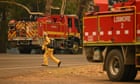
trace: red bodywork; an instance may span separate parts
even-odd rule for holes
[[[101,12],[104,11],[108,11],[108,0],[94,0],[92,1],[96,4],[95,5],[99,7],[99,11]]]
[[[72,35],[76,36],[76,34],[80,33],[78,32],[78,28],[76,27],[75,22],[77,21],[77,17],[75,16],[68,16],[54,15],[50,15],[52,16],[45,17],[41,17],[37,19],[38,23],[38,30],[39,36],[43,37],[41,36],[43,36],[43,32],[47,32],[50,38],[67,38],[68,35]]]
[[[120,6],[117,6],[121,4],[119,3],[113,6],[116,7],[116,10],[112,11],[108,11],[106,10],[94,13],[90,16],[85,16],[84,19],[84,42],[87,43],[106,42],[123,43],[132,43],[138,41],[138,40],[140,37],[140,0],[136,0],[136,1],[133,0],[132,2],[130,1],[123,3],[123,6],[121,6],[122,8],[125,7],[127,8],[124,10],[120,8],[119,10],[118,7]]]

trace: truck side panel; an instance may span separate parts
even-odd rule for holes
[[[99,19],[100,19],[100,29],[101,27],[100,31],[101,29],[100,34],[100,40],[103,41],[109,41],[109,40],[116,43],[125,42],[134,42],[135,40],[134,33],[135,35],[135,28],[134,24],[135,26],[134,22],[135,24],[134,15],[135,14],[131,13],[129,14],[119,14],[107,16],[103,16],[101,15]]]

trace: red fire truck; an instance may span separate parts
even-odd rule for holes
[[[8,39],[9,47],[18,47],[20,53],[31,53],[31,50],[34,49],[41,49],[41,45],[43,40],[43,33],[46,31],[51,39],[52,47],[53,47],[55,51],[60,50],[66,50],[71,52],[72,53],[78,53],[80,48],[81,42],[80,34],[80,30],[79,26],[78,17],[75,15],[52,15],[50,16],[38,17],[36,21],[24,20],[17,20],[19,21],[12,20],[9,22]]]
[[[94,11],[86,13],[83,19],[83,43],[85,54],[87,58],[88,61],[93,62],[103,62],[103,67],[105,71],[106,71],[108,76],[111,81],[129,81],[133,80],[136,76],[138,70],[140,70],[140,0],[111,0],[114,1],[113,6],[109,6],[108,1],[109,0],[93,0],[94,2]]]
[[[27,20],[23,19],[25,20],[10,20],[8,26],[9,27],[8,32],[8,48],[11,48],[18,47],[19,52],[22,53],[31,53],[31,50],[37,48],[39,48],[39,44],[40,44],[38,36],[37,27],[37,22],[35,21]]]
[[[81,44],[80,36],[81,36],[80,34],[79,21],[77,16],[75,15],[50,15],[52,16],[42,17],[41,17],[37,19],[38,23],[38,30],[39,36],[42,40],[43,36],[43,33],[46,32],[51,40],[52,41],[51,44],[55,51],[56,50],[60,50],[64,49],[69,50],[73,53],[77,53],[79,52],[79,48]]]

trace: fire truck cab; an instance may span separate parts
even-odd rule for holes
[[[94,7],[96,11],[86,13],[83,19],[83,43],[85,54],[87,58],[88,61],[93,62],[103,62],[103,66],[105,71],[106,71],[108,76],[111,81],[129,81],[133,80],[136,76],[137,72],[137,70],[140,70],[140,0],[113,0],[114,2],[112,6],[110,7],[109,3],[108,5],[108,0],[93,0],[95,5],[95,7]]]

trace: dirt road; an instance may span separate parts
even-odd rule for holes
[[[135,81],[129,82],[113,82],[109,81],[109,80],[105,72],[103,72],[102,68],[102,64],[90,64],[88,65],[78,66],[62,67],[58,68],[49,66],[47,67],[43,67],[45,68],[35,71],[30,71],[30,73],[26,74],[21,74],[14,76],[10,77],[6,77],[2,79],[5,80],[7,81],[4,81],[0,80],[1,82],[1,84],[139,84],[140,82],[140,72],[137,76]]]
[[[32,55],[10,54],[0,54],[0,84],[140,84],[140,71],[138,74],[135,81],[129,82],[110,82],[106,74],[103,70],[102,68],[102,64],[92,63],[87,62],[87,61],[84,56],[80,55],[54,55],[56,56],[62,60],[62,66],[59,68],[57,68],[57,65],[50,61],[49,60],[49,65],[48,67],[40,66],[40,65],[42,62],[42,55],[30,54]]]

